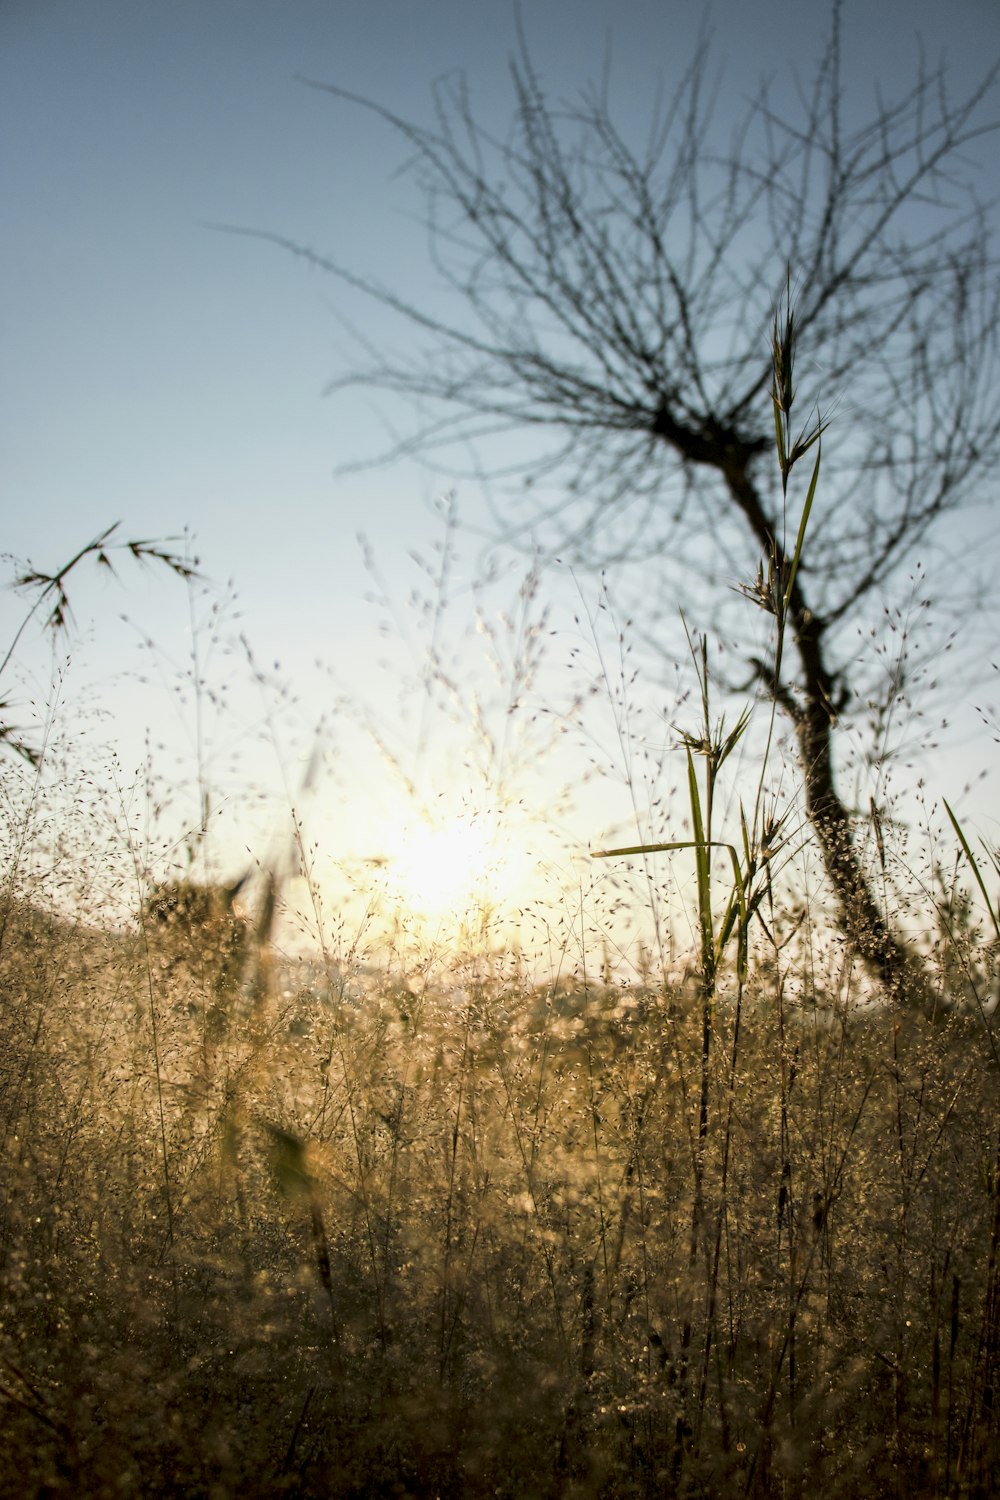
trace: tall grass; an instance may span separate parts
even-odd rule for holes
[[[38,834],[37,797],[13,798],[0,922],[0,1390],[4,1418],[0,1494],[287,1496],[976,1496],[990,1494],[1000,1460],[1000,1079],[992,998],[982,987],[992,951],[970,912],[943,905],[938,1020],[853,987],[842,946],[792,916],[782,866],[798,849],[789,818],[767,791],[777,736],[765,731],[761,777],[727,828],[719,805],[726,772],[748,725],[713,717],[706,645],[692,637],[701,719],[680,737],[691,833],[659,851],[695,865],[695,950],[687,979],[645,969],[641,980],[616,984],[608,960],[538,985],[515,955],[468,949],[447,970],[388,948],[362,963],[348,945],[296,963],[275,951],[273,890],[150,881],[137,856],[130,923],[54,909],[22,849]],[[773,618],[776,682],[789,584],[765,564],[750,594]],[[774,392],[782,483],[813,441],[791,439],[779,361]],[[821,501],[817,442],[792,567],[808,548],[808,506]],[[960,855],[988,899],[988,874],[954,819]]]

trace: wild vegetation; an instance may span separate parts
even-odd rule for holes
[[[992,932],[956,884],[919,953],[922,1005],[912,1005],[902,982],[873,990],[856,926],[828,924],[791,881],[789,825],[770,797],[770,737],[758,789],[721,834],[716,799],[730,755],[746,727],[712,720],[707,658],[695,641],[704,721],[685,734],[691,837],[670,847],[696,866],[696,948],[684,977],[648,971],[629,985],[582,966],[535,986],[513,956],[483,946],[455,952],[448,970],[338,949],[284,962],[271,943],[274,890],[216,889],[138,871],[134,918],[125,925],[58,905],[22,849],[39,831],[37,756],[5,766],[10,843],[0,907],[0,1393],[4,1416],[0,1495],[382,1496],[988,1496],[1000,1460],[1000,1075],[994,1005],[1000,917],[990,902],[987,864],[956,821],[952,852],[987,903]],[[765,558],[751,598],[771,620],[772,688],[761,701],[777,714],[784,626],[821,481],[818,431],[790,441],[792,321],[776,320],[773,401],[783,487],[809,455],[794,544]],[[884,861],[863,886],[893,899]]]

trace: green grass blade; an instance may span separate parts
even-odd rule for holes
[[[714,951],[714,942],[711,906],[711,850],[706,840],[701,800],[697,777],[697,770],[692,752],[687,748],[689,793],[694,837],[698,899],[699,923],[701,934],[703,964],[707,967],[711,963]]]
[[[946,799],[943,799],[945,808],[982,895],[997,937],[1000,938],[1000,915],[994,908],[977,860],[970,847],[960,823]]]
[[[817,449],[816,459],[799,526],[796,543],[784,597],[784,605],[787,610],[791,597],[803,547],[810,514],[818,482],[821,460],[821,443]]]

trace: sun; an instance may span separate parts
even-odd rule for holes
[[[483,917],[514,898],[520,862],[501,819],[492,813],[458,814],[438,819],[416,817],[387,831],[383,864],[387,895],[413,918],[434,923],[453,922],[463,925]]]

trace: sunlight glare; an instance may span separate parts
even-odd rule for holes
[[[465,814],[434,822],[421,818],[387,831],[385,865],[388,894],[413,916],[436,922],[452,918],[460,922],[486,914],[514,896],[518,874],[516,857],[505,847],[508,841],[499,822],[494,816]]]

